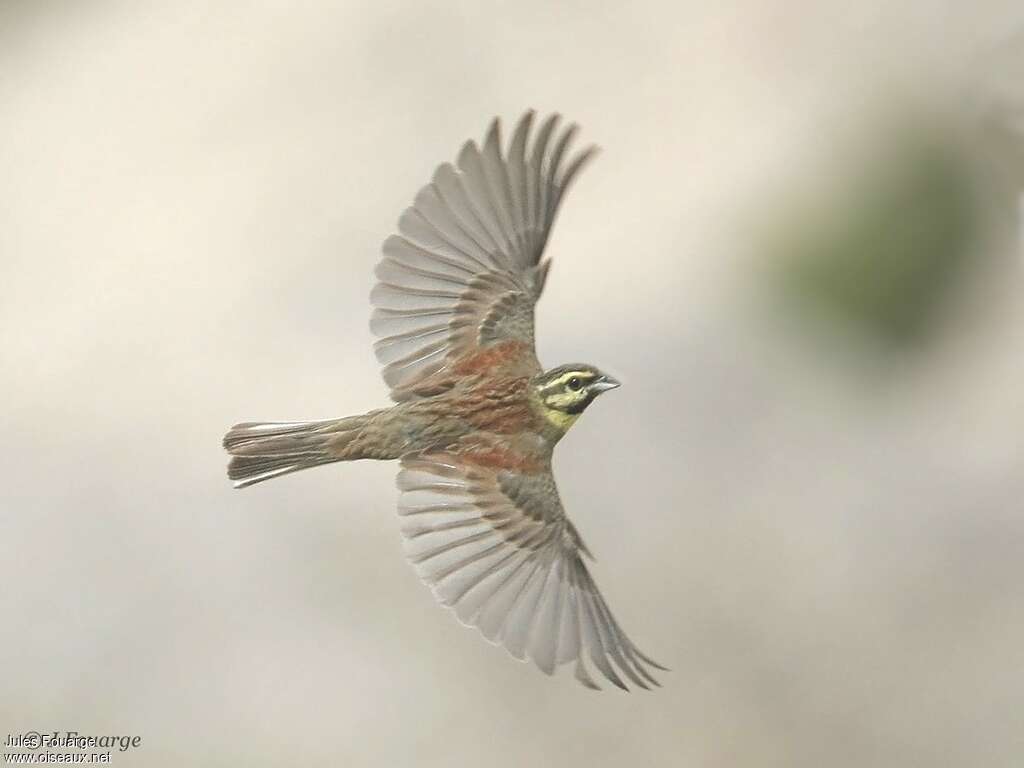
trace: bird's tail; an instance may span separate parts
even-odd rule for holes
[[[228,466],[228,475],[237,489],[300,470],[334,462],[361,457],[351,453],[352,443],[360,434],[373,415],[367,414],[346,418],[306,422],[244,423],[233,426],[224,437],[223,446],[232,457]]]

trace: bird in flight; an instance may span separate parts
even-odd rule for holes
[[[441,603],[521,661],[529,657],[547,674],[570,661],[581,684],[598,689],[584,659],[617,687],[658,685],[649,668],[665,669],[642,653],[623,632],[604,601],[583,559],[591,555],[563,508],[552,472],[552,449],[595,398],[620,383],[590,364],[574,363],[543,371],[534,349],[534,306],[543,291],[550,261],[541,258],[563,195],[597,148],[569,151],[578,126],[561,127],[557,113],[541,121],[531,142],[534,114],[531,110],[515,126],[507,152],[503,153],[499,120],[492,121],[482,147],[468,140],[454,164],[443,163],[398,220],[398,233],[385,240],[371,297],[375,351],[395,405],[358,416],[309,422],[245,423],[233,426],[222,441],[231,458],[227,475],[241,488],[310,467],[360,459],[398,460],[399,516],[407,556]]]

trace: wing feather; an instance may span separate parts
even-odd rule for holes
[[[497,363],[531,373],[539,370],[533,341],[534,306],[542,291],[549,262],[540,259],[564,192],[594,150],[590,147],[569,158],[566,170],[561,170],[577,128],[573,124],[559,134],[559,115],[552,115],[543,121],[531,146],[529,138],[535,114],[528,112],[516,124],[507,153],[503,154],[500,122],[492,121],[481,148],[473,141],[465,142],[454,164],[442,163],[398,220],[398,233],[385,240],[376,273],[378,281],[371,295],[371,329],[379,340],[374,347],[394,400],[406,400],[436,392],[436,376],[486,346],[508,341],[521,342]]]
[[[452,608],[462,623],[478,628],[489,641],[502,644],[516,659],[532,659],[541,670],[551,675],[557,667],[574,661],[576,678],[587,687],[597,687],[586,666],[591,665],[616,686],[627,690],[627,682],[646,689],[658,684],[647,667],[664,669],[641,654],[621,630],[604,601],[582,559],[582,543],[563,512],[549,468],[537,474],[514,473],[475,462],[471,452],[464,454],[443,453],[405,457],[398,480],[401,496],[399,507],[407,556],[443,606]]]

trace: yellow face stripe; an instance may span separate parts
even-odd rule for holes
[[[545,383],[541,389],[543,393],[552,390],[557,390],[566,389],[568,381],[574,377],[582,379],[586,382],[592,381],[595,377],[593,371],[569,371],[562,374],[557,378]]]
[[[579,370],[562,370],[554,377],[538,383],[530,394],[535,408],[548,424],[560,434],[564,434],[573,425],[587,405],[593,398],[595,393],[587,388],[601,375],[592,369],[586,368]],[[573,378],[578,378],[584,385],[578,389],[571,389],[568,385]]]
[[[571,414],[554,408],[544,407],[542,411],[544,417],[547,422],[562,432],[567,432],[579,417],[579,414]]]

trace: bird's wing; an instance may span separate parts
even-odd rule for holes
[[[376,267],[377,282],[370,297],[374,308],[370,328],[379,339],[374,348],[393,398],[399,401],[418,396],[417,387],[430,377],[476,356],[476,370],[503,363],[539,369],[534,349],[534,305],[543,290],[548,263],[540,259],[564,192],[596,148],[591,146],[570,157],[568,149],[577,129],[574,124],[559,130],[559,115],[545,118],[532,141],[529,136],[535,115],[529,111],[516,125],[507,154],[502,152],[499,120],[493,120],[481,150],[469,140],[458,154],[457,165],[442,164],[398,220],[398,232],[383,243],[383,257]],[[501,344],[499,354],[479,355]]]
[[[407,555],[442,605],[452,608],[462,623],[478,628],[490,641],[502,644],[516,659],[530,658],[548,675],[559,665],[574,661],[576,678],[587,687],[597,688],[584,663],[585,656],[612,683],[627,690],[623,677],[643,688],[658,684],[647,667],[665,669],[639,651],[622,631],[606,605],[581,557],[587,551],[571,522],[565,516],[550,468],[521,466],[516,470],[498,468],[507,462],[491,452],[478,455],[441,453],[405,457],[397,482],[401,492],[399,508]]]

